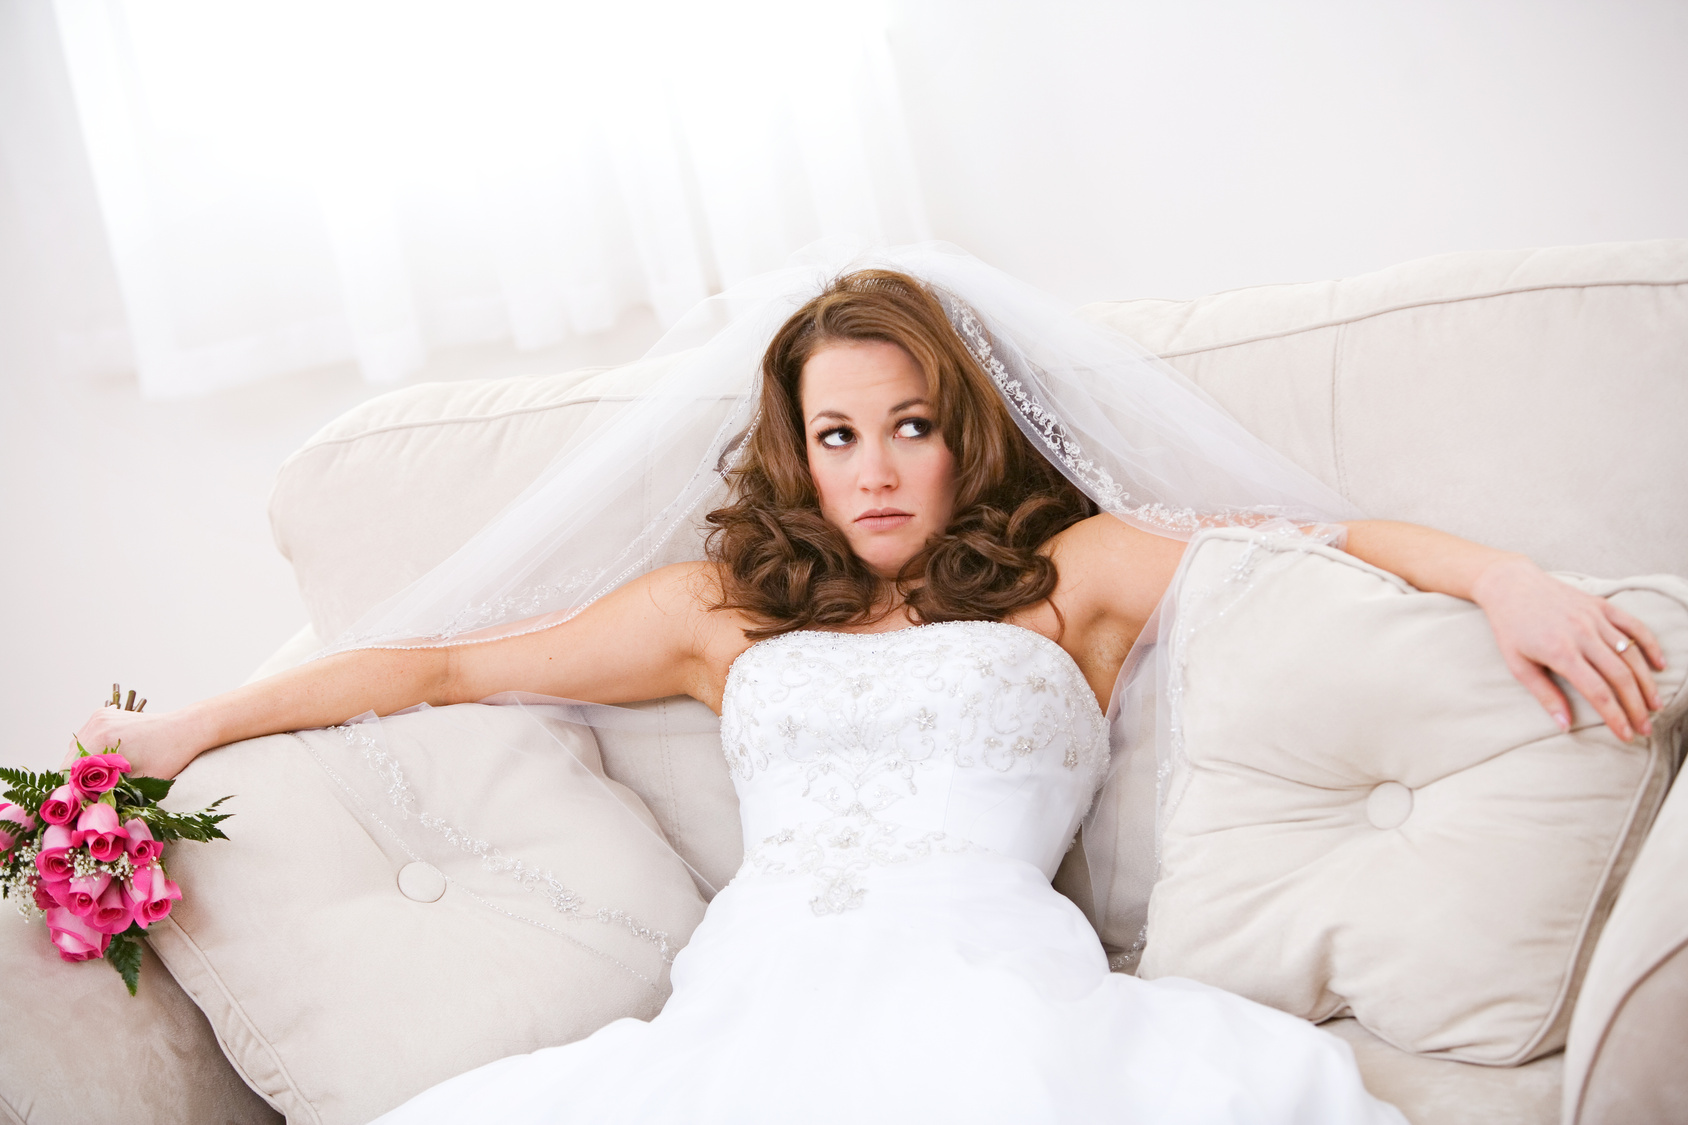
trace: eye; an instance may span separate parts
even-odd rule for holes
[[[817,435],[817,439],[821,445],[830,448],[841,448],[848,445],[854,438],[854,433],[850,428],[840,426],[824,431]]]
[[[929,435],[933,429],[932,423],[926,418],[916,417],[905,419],[898,424],[895,433],[898,438],[917,438]]]

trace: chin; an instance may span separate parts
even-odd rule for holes
[[[890,550],[883,544],[878,544],[875,549],[859,550],[855,552],[865,565],[878,576],[888,579],[895,578],[900,572],[903,566],[918,553],[918,548],[903,550]]]

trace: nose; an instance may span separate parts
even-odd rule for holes
[[[862,442],[860,459],[858,465],[858,485],[863,491],[872,493],[893,490],[897,487],[898,479],[889,442]]]

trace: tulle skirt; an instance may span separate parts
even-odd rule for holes
[[[870,871],[862,904],[837,914],[816,915],[808,877],[742,875],[721,892],[672,968],[673,996],[656,1020],[616,1020],[584,1040],[494,1062],[436,1086],[380,1119],[380,1125],[431,1123],[780,1123],[1108,1122],[1405,1125],[1403,1116],[1365,1091],[1347,1045],[1302,1020],[1198,983],[1174,978],[1149,982],[1109,972],[1103,951],[1085,917],[1030,864],[989,854],[968,853],[915,860]]]

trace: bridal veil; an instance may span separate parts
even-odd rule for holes
[[[761,356],[779,325],[837,275],[861,268],[893,269],[918,277],[931,288],[1032,444],[1105,512],[1154,533],[1183,540],[1210,526],[1244,523],[1327,540],[1338,532],[1323,525],[1357,514],[1339,495],[1249,433],[1187,379],[1123,335],[1077,317],[1069,305],[1014,279],[945,243],[866,251],[823,245],[806,250],[787,268],[746,282],[693,308],[638,364],[642,391],[596,399],[571,441],[525,490],[448,559],[367,613],[322,654],[355,648],[465,645],[546,628],[569,619],[612,589],[663,564],[702,557],[706,513],[725,502],[727,472],[756,422]],[[1082,833],[1098,918],[1109,911],[1117,864],[1130,864],[1153,878],[1156,812],[1174,799],[1177,667],[1170,654],[1196,621],[1172,621],[1170,593],[1127,661],[1109,707],[1114,765]],[[593,725],[638,725],[641,716],[629,709],[595,705],[572,708],[573,717]],[[1117,799],[1127,785],[1148,793],[1136,802]]]

